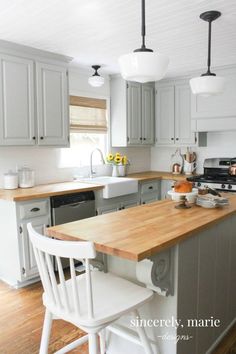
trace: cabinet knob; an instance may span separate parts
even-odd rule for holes
[[[171,139],[172,140],[174,140],[173,136]]]
[[[177,142],[179,139],[180,138],[176,138]]]
[[[42,136],[41,135],[40,140],[43,140],[45,138]]]
[[[140,141],[142,141],[142,137],[140,137]]]
[[[143,138],[144,142],[146,139],[147,138]]]
[[[34,140],[36,140],[36,137],[34,136],[31,138]]]

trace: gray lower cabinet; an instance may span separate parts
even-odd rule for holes
[[[38,275],[38,271],[36,263],[32,246],[29,237],[27,229],[27,223],[31,222],[34,227],[40,234],[44,234],[46,226],[47,227],[51,225],[50,217],[50,206],[49,199],[44,199],[40,200],[36,200],[16,203],[17,222],[17,226],[19,237],[19,246],[21,266],[22,280],[28,280]]]
[[[105,205],[98,206],[96,210],[97,210],[97,215],[100,215],[118,211],[121,210],[126,209],[139,205],[138,198],[136,197],[131,197],[134,199],[128,199],[120,200],[116,202],[112,201],[107,201],[106,200]]]
[[[160,185],[161,181],[157,180],[151,180],[153,181],[140,182],[139,186],[140,204],[148,204],[156,201],[160,199]]]
[[[69,142],[68,138],[69,134],[68,91],[68,79],[66,62],[61,59],[61,64],[57,61],[49,60],[45,53],[45,58],[42,57],[42,52],[37,58],[37,50],[33,51],[34,55],[21,52],[19,48],[14,52],[14,55],[6,54],[6,48],[2,48],[0,43],[0,146],[37,145],[69,146]]]
[[[154,128],[155,106],[155,94],[154,83],[148,83],[142,84],[135,82],[127,82],[120,77],[114,76],[111,80],[111,140],[112,146],[141,146],[154,144]]]
[[[167,192],[172,189],[173,185],[174,187],[175,180],[162,180],[161,183],[161,200],[168,199],[170,199],[170,196],[168,196]]]
[[[32,224],[39,233],[44,234],[44,231],[47,226],[51,225],[50,206],[49,198],[41,199],[28,201],[16,202],[12,201],[0,200],[1,228],[2,235],[4,235],[4,242],[2,242],[0,250],[0,278],[9,284],[14,287],[20,287],[34,281],[39,275],[27,229],[27,223],[31,222]]]
[[[22,253],[21,252],[22,262],[22,274],[23,276],[26,280],[39,275],[39,274],[35,258],[34,253],[31,242],[30,241],[27,229],[27,224],[28,223],[24,222],[20,224],[21,243],[21,247]],[[50,221],[48,216],[44,216],[44,217],[32,219],[33,220],[29,220],[32,224],[35,230],[41,234],[44,234],[45,228],[45,227],[49,226],[50,222]]]

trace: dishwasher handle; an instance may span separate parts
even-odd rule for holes
[[[59,206],[59,208],[73,207],[77,207],[86,203],[88,201],[79,201],[81,202],[77,202],[64,205]]]

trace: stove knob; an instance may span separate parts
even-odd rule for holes
[[[198,181],[197,186],[200,187],[201,185],[200,181],[199,183]]]
[[[223,189],[225,189],[225,184],[222,184],[221,187]]]
[[[232,185],[229,184],[228,187],[228,189],[232,190],[230,189],[232,189]]]

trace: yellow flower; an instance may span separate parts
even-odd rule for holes
[[[108,162],[109,162],[113,161],[114,157],[114,155],[110,153],[109,153],[106,158]]]
[[[122,163],[123,165],[127,165],[128,163],[128,161],[127,156],[124,155],[122,159]]]
[[[123,157],[119,156],[116,155],[114,159],[114,162],[118,164],[119,163],[121,162],[122,158]]]
[[[118,151],[115,155],[115,157],[121,157],[121,156],[119,152]]]

